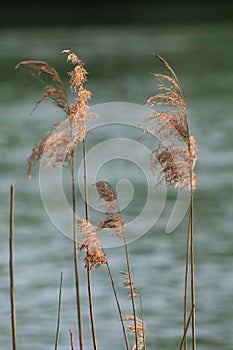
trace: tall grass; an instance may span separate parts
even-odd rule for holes
[[[141,293],[132,276],[131,262],[127,239],[127,234],[116,194],[111,185],[105,181],[99,181],[92,184],[96,186],[100,201],[100,206],[105,210],[105,216],[97,226],[93,225],[89,216],[88,189],[88,175],[86,131],[87,131],[86,121],[91,119],[93,115],[89,110],[88,102],[91,97],[91,92],[85,88],[88,73],[84,67],[83,63],[76,54],[69,50],[63,50],[67,57],[67,61],[73,65],[73,69],[68,73],[70,90],[75,94],[75,104],[69,103],[65,87],[59,74],[54,67],[43,61],[22,61],[16,66],[27,68],[31,73],[44,87],[44,91],[33,110],[43,101],[49,99],[64,112],[65,117],[56,123],[47,135],[33,146],[31,154],[28,159],[28,178],[30,179],[33,165],[39,162],[48,167],[56,167],[60,168],[67,164],[71,166],[71,186],[73,215],[72,219],[73,229],[73,250],[79,349],[84,350],[83,322],[82,305],[80,293],[80,283],[87,283],[91,332],[93,349],[97,350],[97,334],[95,324],[94,304],[91,279],[91,274],[95,269],[106,266],[122,327],[122,331],[126,349],[141,350],[146,350],[146,335]],[[185,267],[184,290],[184,316],[183,335],[180,345],[180,349],[188,350],[188,331],[191,323],[192,340],[192,350],[196,350],[195,299],[194,222],[193,196],[196,185],[196,175],[194,171],[196,160],[196,148],[194,136],[190,136],[185,99],[178,79],[174,71],[165,59],[158,55],[154,55],[163,65],[167,74],[151,73],[158,81],[158,90],[156,94],[148,98],[146,105],[154,111],[138,124],[150,133],[159,135],[159,142],[151,153],[150,164],[152,172],[159,170],[159,175],[156,179],[155,188],[161,186],[172,187],[179,187],[184,190],[188,190],[190,194],[189,217],[189,223],[187,231],[187,245]],[[99,237],[102,232],[122,238],[125,254],[125,271],[120,271],[125,278],[124,285],[127,289],[131,305],[132,313],[126,315],[122,309],[115,281],[110,266],[107,255],[103,248]],[[85,195],[84,206],[85,217],[77,220],[77,208],[82,205],[76,199],[75,149],[82,146],[84,190]],[[60,326],[61,310],[62,276],[61,275],[56,334],[55,349],[58,349],[58,338]],[[79,252],[85,252],[84,260],[87,273],[87,281],[80,281]],[[10,235],[12,241],[13,229],[13,195],[12,197]],[[71,350],[75,348],[73,330],[69,328]],[[15,328],[15,322],[12,321],[13,339],[13,344],[16,343]],[[13,276],[11,272],[12,284],[12,320],[14,314],[13,299]],[[134,333],[134,342],[130,345],[128,333]],[[81,241],[77,240],[77,231],[81,234]],[[188,310],[189,298],[191,298],[191,310]],[[11,257],[11,269],[13,268]]]
[[[185,270],[184,305],[184,336],[182,340],[185,350],[187,349],[187,329],[189,325],[188,310],[188,295],[189,267],[191,275],[190,281],[191,299],[192,343],[192,350],[196,349],[195,303],[195,287],[194,254],[194,235],[193,212],[193,197],[196,186],[196,175],[194,171],[196,160],[196,145],[194,136],[190,136],[187,111],[186,110],[186,105],[182,89],[176,74],[167,61],[156,53],[154,57],[162,63],[166,70],[167,74],[155,73],[151,75],[158,80],[158,92],[154,95],[148,98],[146,105],[155,109],[152,113],[141,121],[140,125],[145,125],[148,132],[152,134],[158,133],[159,139],[158,144],[151,154],[150,164],[152,172],[159,170],[160,175],[156,180],[155,186],[179,187],[183,190],[188,190],[190,194],[189,215],[189,221],[187,233],[187,244]]]

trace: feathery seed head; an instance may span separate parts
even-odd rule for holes
[[[105,209],[106,217],[100,222],[99,227],[100,229],[109,228],[114,230],[110,232],[110,234],[115,235],[122,238],[125,234],[124,226],[124,222],[125,222],[120,213],[119,202],[118,204],[117,196],[114,191],[111,185],[106,181],[98,181],[94,183],[91,185],[95,185],[101,201],[103,202],[99,205]]]
[[[132,333],[137,333],[137,347],[135,343],[132,349],[133,350],[137,349],[140,350],[144,349],[145,345],[145,325],[143,321],[140,318],[136,317],[136,328],[135,325],[135,320],[133,315],[127,315],[123,317],[124,322],[125,321],[130,321],[129,325],[128,326],[128,330]]]
[[[98,193],[100,197],[101,198],[105,200],[110,202],[116,199],[117,197],[111,185],[106,181],[98,181],[92,184],[93,187],[95,184]]]
[[[57,71],[50,65],[46,62],[42,61],[22,61],[15,68],[22,66],[27,68],[35,78],[39,80],[45,87],[45,91],[37,102],[32,112],[36,109],[41,102],[50,98],[55,105],[62,109],[66,113],[66,118],[56,123],[51,131],[41,140],[33,146],[31,154],[28,159],[28,179],[31,179],[31,170],[33,165],[42,160],[43,165],[47,167],[63,167],[66,163],[70,161],[70,155],[74,150],[78,142],[84,140],[87,130],[86,121],[92,119],[93,113],[88,112],[89,107],[87,102],[91,97],[91,93],[82,86],[87,80],[87,72],[83,66],[82,62],[75,53],[70,50],[64,50],[63,52],[68,54],[67,61],[75,65],[74,69],[67,74],[70,76],[70,87],[72,91],[78,91],[76,104],[69,105],[64,85]],[[48,85],[48,79],[50,82]]]
[[[155,187],[165,183],[166,186],[171,186],[185,188],[193,191],[196,186],[196,175],[194,171],[196,160],[196,146],[194,137],[189,135],[189,130],[187,118],[186,105],[179,81],[174,71],[170,66],[165,59],[158,55],[153,55],[159,59],[170,73],[170,75],[156,74],[151,74],[159,80],[158,88],[159,92],[147,100],[146,105],[151,108],[158,107],[158,110],[154,110],[152,114],[143,119],[138,125],[146,124],[146,129],[149,133],[153,134],[157,133],[159,141],[157,146],[152,152],[150,159],[150,168],[154,174],[158,169],[160,173]]]
[[[97,228],[94,227],[88,220],[84,219],[79,219],[78,222],[81,235],[82,235],[83,241],[78,247],[79,250],[85,249],[87,253],[84,259],[85,263],[86,261],[85,267],[87,267],[89,262],[89,265],[91,269],[97,268],[103,264],[106,264],[107,260],[106,254],[104,252],[101,246],[101,242],[99,238],[97,236]]]
[[[85,263],[86,262],[85,266],[86,268],[89,264],[91,270],[92,270],[101,266],[102,265],[107,263],[107,259],[106,255],[101,248],[94,248],[90,251],[88,251],[86,256],[84,259]]]

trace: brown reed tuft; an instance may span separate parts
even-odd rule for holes
[[[128,329],[131,333],[136,334],[137,334],[137,342],[138,340],[137,346],[135,343],[134,346],[133,345],[132,350],[136,350],[135,349],[141,350],[145,349],[144,335],[145,333],[145,327],[144,323],[141,319],[137,317],[136,320],[136,326],[135,328],[135,323],[134,316],[132,315],[128,315],[124,316],[123,320],[127,322],[130,321],[129,326],[128,324]]]
[[[93,114],[87,111],[89,108],[88,101],[91,97],[91,92],[84,88],[84,84],[87,80],[87,73],[82,62],[75,53],[69,50],[62,51],[68,53],[67,62],[71,61],[76,66],[68,74],[70,77],[70,88],[72,92],[77,92],[75,104],[69,104],[65,87],[58,72],[50,65],[46,62],[40,61],[23,61],[18,64],[16,68],[23,66],[27,68],[33,76],[41,82],[45,86],[45,91],[35,105],[32,112],[36,109],[41,102],[50,98],[55,105],[62,109],[66,114],[65,118],[54,124],[53,129],[41,140],[40,140],[33,146],[31,154],[28,159],[28,178],[31,179],[31,169],[37,162],[42,161],[42,164],[47,167],[63,167],[67,161],[70,162],[70,154],[75,148],[78,142],[84,140],[87,130],[86,121],[91,119]]]
[[[120,213],[119,202],[118,204],[117,196],[114,191],[111,185],[106,181],[99,181],[94,183],[91,185],[95,185],[100,198],[100,202],[99,206],[105,209],[105,211],[106,217],[99,224],[99,229],[104,229],[104,228],[108,229],[113,229],[109,234],[118,236],[122,238],[124,235],[124,225],[125,221],[122,217]]]
[[[130,321],[128,320],[135,321],[129,325],[128,329],[131,333],[135,333],[135,328],[137,336],[135,340],[137,339],[137,344],[136,346],[136,342],[131,350],[138,348],[139,349],[146,349],[146,342],[145,325],[142,306],[142,298],[140,290],[133,279],[129,277],[129,273],[126,271],[120,271],[121,274],[125,276],[125,278],[123,282],[124,287],[128,290],[127,291],[129,298],[139,298],[140,310],[140,318],[133,315],[128,316],[124,317],[124,321]]]
[[[152,108],[157,107],[154,111],[138,124],[141,125],[146,125],[146,129],[149,133],[158,135],[158,146],[152,151],[150,159],[150,166],[153,173],[160,172],[156,183],[156,187],[164,184],[168,187],[171,186],[184,188],[194,190],[196,187],[196,180],[197,176],[194,172],[194,168],[196,163],[196,147],[195,138],[189,135],[189,131],[185,101],[179,81],[174,71],[167,62],[160,55],[153,55],[160,60],[171,75],[157,74],[152,74],[158,81],[158,93],[147,99],[146,106]]]
[[[124,271],[120,271],[121,274],[126,276],[123,282],[124,287],[127,289],[129,297],[131,297],[131,286],[132,284],[133,291],[133,295],[134,297],[138,297],[140,296],[140,292],[139,289],[136,284],[134,280],[132,279],[130,280],[132,281],[130,281],[128,272]]]
[[[102,248],[100,239],[97,236],[98,233],[97,228],[92,225],[88,220],[84,219],[79,219],[78,221],[79,225],[79,229],[82,236],[83,240],[81,244],[79,244],[78,249],[80,250],[85,249],[86,251],[86,255],[84,259],[86,263],[85,266],[86,268],[89,261],[90,264],[90,269],[92,270],[99,267],[104,264],[106,264],[107,260],[106,255]]]

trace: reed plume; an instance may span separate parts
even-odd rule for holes
[[[106,218],[100,222],[99,227],[101,229],[111,229],[109,234],[117,236],[123,239],[124,244],[126,261],[127,269],[126,275],[128,276],[127,281],[127,285],[129,289],[129,293],[132,305],[132,309],[133,313],[132,317],[134,322],[134,328],[136,331],[134,332],[135,338],[135,344],[132,348],[137,350],[142,349],[141,339],[139,335],[138,326],[139,319],[137,316],[136,304],[135,299],[138,295],[135,291],[134,282],[131,275],[131,269],[128,249],[126,236],[124,226],[125,222],[121,214],[117,196],[114,191],[111,185],[106,181],[97,181],[92,185],[95,185],[101,201],[99,205],[105,209]],[[145,338],[143,335],[143,339]],[[142,343],[145,344],[145,342]]]
[[[40,61],[23,61],[17,64],[16,68],[22,66],[28,69],[33,76],[41,82],[44,87],[44,92],[36,103],[32,111],[33,112],[42,101],[50,99],[58,107],[65,113],[65,118],[55,123],[52,128],[42,140],[40,140],[33,146],[31,154],[28,159],[28,178],[31,178],[31,170],[33,165],[42,160],[45,167],[63,167],[65,163],[70,161],[71,154],[77,143],[85,138],[86,132],[86,121],[92,118],[93,114],[88,112],[88,101],[91,97],[91,92],[84,88],[83,84],[86,82],[88,74],[79,58],[69,50],[62,51],[68,54],[67,60],[76,65],[74,69],[68,73],[70,80],[70,87],[71,91],[77,93],[75,104],[69,104],[66,89],[58,72],[50,65],[46,62]]]
[[[153,173],[159,170],[159,175],[156,183],[156,187],[165,184],[167,187],[171,186],[185,188],[193,191],[196,187],[196,175],[194,169],[196,162],[196,147],[195,138],[189,134],[188,119],[186,109],[186,105],[182,90],[176,74],[167,62],[160,55],[153,55],[160,60],[167,69],[171,76],[167,75],[153,73],[152,76],[158,79],[158,93],[147,99],[146,106],[153,108],[158,108],[140,122],[139,125],[145,125],[145,129],[150,133],[158,136],[158,146],[152,151],[150,159],[150,166]]]
[[[109,183],[105,181],[98,181],[91,185],[95,185],[101,201],[99,204],[100,207],[104,208],[106,216],[105,217],[99,224],[99,228],[102,229],[106,228],[111,229],[113,229],[108,233],[111,235],[115,235],[120,237],[123,238],[125,233],[124,230],[124,222],[125,222],[121,215],[119,205],[116,194]]]
[[[196,185],[197,176],[194,170],[196,163],[197,155],[195,138],[190,136],[185,99],[178,79],[174,71],[164,58],[155,54],[154,56],[161,62],[168,72],[168,74],[152,73],[152,76],[157,79],[158,92],[146,100],[146,106],[151,107],[154,111],[140,122],[139,126],[144,125],[148,133],[158,136],[158,143],[156,147],[152,152],[150,158],[150,167],[153,173],[159,174],[156,180],[155,188],[163,185],[168,186],[179,187],[190,191],[189,220],[187,239],[186,265],[185,272],[184,311],[184,335],[182,343],[187,350],[187,341],[186,336],[188,324],[187,318],[189,265],[191,265],[191,298],[192,308],[191,312],[192,318],[192,350],[196,349],[195,307],[194,259],[194,242],[193,219],[193,196]]]
[[[80,350],[83,349],[82,321],[81,314],[81,305],[79,287],[78,254],[77,243],[76,220],[75,168],[75,161],[74,152],[77,144],[85,139],[87,129],[86,125],[86,121],[92,118],[93,114],[88,111],[89,108],[88,101],[91,97],[91,92],[84,87],[88,73],[84,67],[84,65],[77,55],[70,50],[64,50],[63,53],[67,54],[67,61],[72,63],[74,67],[68,74],[70,79],[69,84],[71,91],[76,94],[75,100],[75,104],[69,104],[65,87],[59,74],[54,67],[43,61],[22,61],[15,68],[22,66],[28,69],[32,75],[44,85],[44,91],[40,98],[36,103],[32,111],[33,112],[42,101],[50,99],[58,107],[65,113],[65,117],[53,125],[53,127],[42,140],[40,140],[33,146],[31,154],[28,159],[28,177],[30,180],[32,167],[39,161],[46,167],[62,167],[67,163],[71,164],[72,190],[73,222],[74,261],[76,285],[76,294],[78,322]]]
[[[92,118],[93,114],[88,112],[89,106],[87,101],[91,98],[91,94],[89,90],[85,89],[84,86],[87,80],[87,72],[81,60],[74,53],[69,50],[64,50],[63,52],[68,54],[67,61],[75,65],[75,68],[67,74],[70,76],[70,87],[73,92],[78,92],[77,96],[77,100],[76,104],[71,106],[71,115],[70,122],[72,129],[78,127],[78,132],[75,132],[74,140],[73,141],[73,145],[71,145],[72,163],[74,163],[74,147],[77,142],[82,141],[83,149],[84,173],[85,195],[85,207],[86,221],[88,221],[88,204],[87,181],[86,153],[86,146],[85,139],[87,127],[86,126],[86,121]],[[92,296],[91,280],[90,271],[91,266],[90,264],[94,258],[93,254],[94,250],[89,253],[93,255],[89,255],[88,246],[87,249],[87,255],[88,257],[86,261],[87,273],[87,283],[89,303],[90,318],[91,320],[92,337],[94,350],[97,350],[96,332],[95,327],[93,307]],[[75,179],[72,172],[72,187],[75,188]],[[75,248],[76,253],[73,254],[77,255],[78,246],[77,245]],[[74,166],[71,167],[74,169]]]
[[[132,346],[132,350],[138,349],[141,350],[145,349],[145,339],[144,335],[145,333],[145,329],[143,321],[140,318],[136,317],[136,328],[135,326],[135,322],[134,315],[126,315],[128,316],[124,316],[124,321],[130,321],[130,323],[128,325],[128,329],[131,333],[136,334],[137,334],[137,342],[138,340],[137,347],[135,343],[133,347]]]
[[[135,343],[132,349],[133,350],[135,350],[137,346],[139,350],[143,350],[142,349],[146,350],[146,328],[144,320],[143,310],[142,303],[142,298],[141,293],[139,288],[136,284],[134,280],[130,280],[128,272],[124,271],[120,271],[121,274],[125,276],[125,278],[123,282],[124,287],[127,289],[128,295],[131,299],[131,296],[133,291],[133,297],[135,298],[139,298],[140,313],[140,317],[136,317],[136,322],[132,323],[128,325],[128,330],[133,334],[137,333],[137,338],[138,344]],[[130,321],[134,320],[135,322],[134,316],[135,315],[128,315],[124,317],[124,321]],[[131,290],[132,287],[132,291]]]
[[[94,227],[88,220],[84,219],[79,219],[78,221],[80,233],[81,233],[83,241],[79,244],[78,249],[80,250],[85,249],[86,251],[86,255],[84,259],[85,261],[85,266],[86,268],[89,262],[90,265],[90,269],[92,270],[99,267],[107,262],[107,258],[105,252],[103,251],[100,239],[97,236],[98,232],[98,228]]]
[[[108,261],[107,256],[102,246],[101,241],[98,237],[99,232],[103,229],[101,226],[96,227],[92,225],[90,221],[85,219],[78,219],[79,230],[82,237],[82,241],[79,245],[78,248],[80,251],[84,249],[86,252],[84,259],[85,264],[84,267],[93,270],[98,268],[103,265],[106,265],[110,279],[120,318],[122,326],[124,338],[127,350],[129,350],[129,346],[126,331],[123,320],[123,317],[116,289],[114,280],[111,271]]]

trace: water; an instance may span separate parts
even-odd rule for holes
[[[150,54],[154,51],[167,59],[178,75],[186,98],[191,133],[196,137],[198,149],[198,185],[195,195],[195,229],[197,332],[198,349],[233,349],[232,325],[233,321],[232,290],[233,286],[232,263],[233,242],[232,237],[232,173],[233,169],[232,136],[233,51],[232,47],[233,31],[232,25],[210,25],[187,25],[148,27],[111,27],[60,29],[0,30],[0,41],[1,87],[0,91],[1,111],[0,185],[1,207],[0,221],[1,227],[0,304],[1,308],[0,327],[0,349],[11,349],[8,252],[9,210],[9,195],[11,182],[15,184],[15,291],[17,318],[17,333],[18,349],[48,349],[54,346],[60,273],[63,272],[63,295],[60,340],[60,349],[69,349],[69,328],[73,328],[77,345],[75,299],[72,248],[72,241],[58,231],[45,211],[39,188],[38,167],[34,168],[31,182],[26,179],[27,165],[26,161],[33,144],[45,135],[55,121],[62,117],[59,111],[49,103],[42,104],[31,118],[30,112],[41,93],[41,87],[23,70],[13,70],[19,61],[33,59],[45,60],[56,68],[68,84],[66,73],[70,68],[66,63],[62,50],[68,48],[78,53],[90,73],[87,86],[93,93],[91,105],[108,102],[122,102],[143,105],[145,101],[155,90],[155,82],[149,72],[162,72],[163,68]],[[164,234],[166,225],[176,198],[176,191],[168,191],[165,207],[159,220],[146,234],[129,245],[133,274],[142,291],[148,348],[167,349],[178,349],[182,335],[182,310],[187,216],[172,234]],[[124,346],[113,296],[105,269],[101,268],[93,273],[93,297],[99,349],[116,349]],[[131,186],[125,180],[119,187],[123,203],[127,196],[133,195],[133,201],[125,210],[127,221],[131,220],[141,209],[147,195],[145,191],[146,176],[131,164],[118,160],[118,163],[109,163],[97,173],[116,184],[119,180],[133,178]],[[130,306],[122,286],[122,278],[118,272],[125,269],[122,247],[107,250],[110,256],[110,262],[125,312],[130,312]],[[81,287],[86,345],[91,347],[86,289],[84,281]],[[69,201],[69,169],[64,169],[64,189]],[[111,130],[104,128],[101,138],[110,137]],[[135,227],[136,235],[140,235],[144,222]],[[58,212],[63,215],[58,203],[53,203]],[[81,269],[81,279],[85,281],[85,271]],[[139,136],[127,131],[131,138]],[[98,142],[98,138],[91,134],[94,142]],[[134,149],[127,150],[134,157]]]

